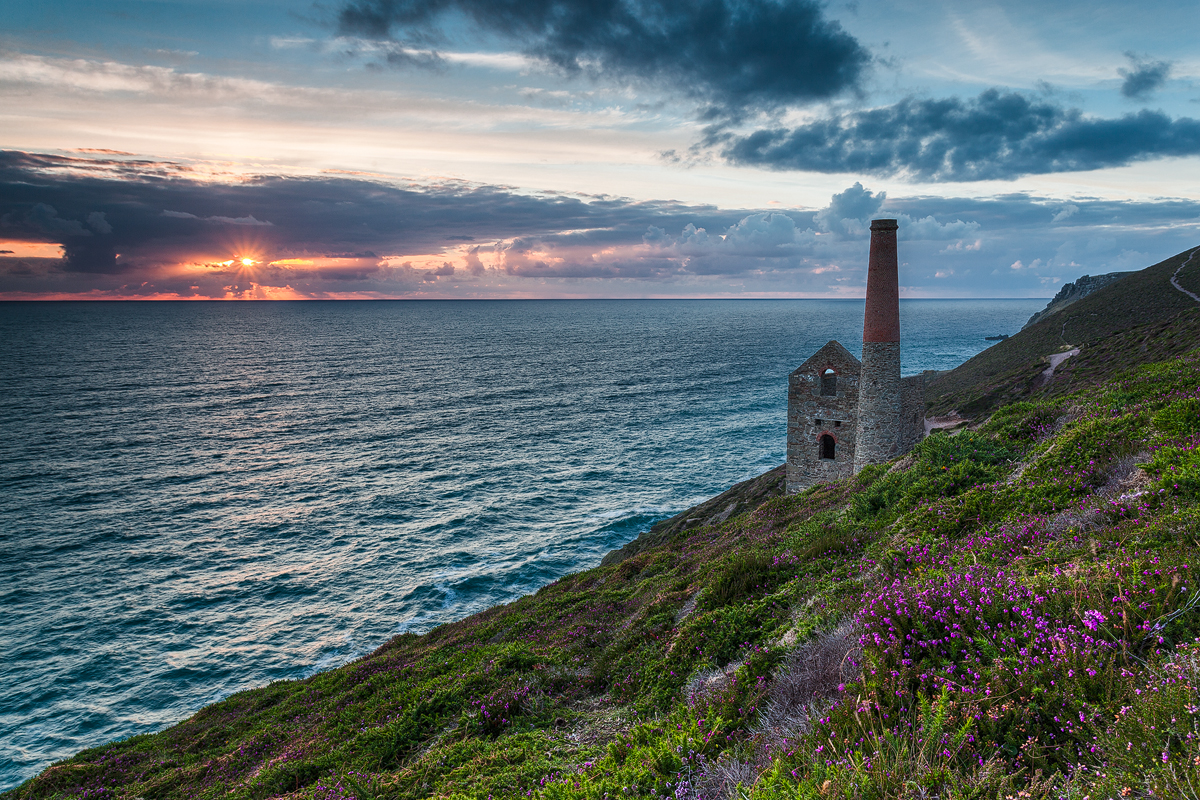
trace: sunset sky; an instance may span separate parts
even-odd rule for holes
[[[904,297],[1047,297],[1078,276],[1141,268],[1200,243],[1200,8],[1196,1],[971,3],[774,0],[135,0],[0,2],[0,299],[92,298],[862,297],[870,218],[898,217]]]

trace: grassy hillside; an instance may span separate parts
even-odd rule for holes
[[[775,798],[1198,797],[1200,787],[1200,587],[1192,578],[1200,562],[1200,345],[1186,308],[1158,336],[1189,341],[1189,352],[1162,362],[1136,366],[1093,384],[1082,370],[1054,392],[1008,405],[954,437],[936,432],[902,460],[791,497],[780,495],[772,472],[666,522],[598,568],[567,577],[525,598],[420,635],[402,635],[358,662],[302,681],[279,683],[234,695],[169,729],[86,751],[45,771],[4,798],[289,798],[309,800],[440,797],[498,798]],[[1126,364],[1142,357],[1138,339],[1113,337]]]
[[[1128,276],[1072,304],[990,348],[930,384],[926,397],[932,413],[945,413],[953,409],[969,417],[993,409],[1005,403],[1035,395],[1057,396],[1094,383],[1132,366],[1159,361],[1181,354],[1200,341],[1200,305],[1172,287],[1169,278],[1190,257],[1191,249]],[[1046,385],[1038,378],[1047,365],[1047,356],[1079,347],[1080,354],[1065,361]],[[1200,258],[1196,258],[1179,276],[1181,285],[1200,295]]]

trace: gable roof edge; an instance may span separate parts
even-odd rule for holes
[[[856,368],[861,366],[861,361],[851,353],[836,340],[830,340],[797,368],[793,373],[800,372],[806,372],[817,363],[827,362],[832,359],[848,362]]]

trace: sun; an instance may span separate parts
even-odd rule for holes
[[[258,262],[251,258],[247,257],[243,257],[239,260],[244,267],[249,267],[254,265]]]

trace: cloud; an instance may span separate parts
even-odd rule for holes
[[[973,251],[980,251],[982,248],[982,239],[977,239],[972,242],[968,242],[961,239],[939,251],[940,254],[959,253]],[[936,277],[945,277],[948,275],[953,274],[953,270],[949,270],[946,274],[940,274]]]
[[[171,210],[162,210],[160,216],[176,219],[186,219],[220,223],[224,224],[248,226],[273,226],[272,222],[259,220],[252,215],[248,215],[237,218],[219,215],[203,217],[187,212],[182,212]]]
[[[1200,203],[1193,201],[1122,202],[1083,197],[1049,199],[1018,193],[979,198],[888,195],[857,183],[833,195],[825,209],[754,210],[606,197],[523,194],[509,189],[452,181],[422,185],[343,176],[228,175],[203,180],[172,162],[0,152],[0,246],[13,253],[0,253],[0,297],[283,297],[726,296],[748,293],[862,297],[869,240],[865,226],[876,215],[899,219],[905,292],[938,296],[1043,296],[1044,285],[1150,263],[1193,245],[1200,235]],[[217,219],[272,221],[269,225],[230,224]],[[1053,223],[1068,205],[1076,210]]]
[[[957,220],[947,223],[940,223],[932,214],[917,220],[906,214],[897,214],[896,218],[900,227],[898,234],[900,240],[941,241],[971,236],[981,228],[979,222]],[[963,249],[979,249],[977,240],[974,245]]]
[[[827,173],[848,172],[931,181],[970,181],[1016,178],[1023,175],[1088,170],[1120,166],[1147,159],[1200,154],[1200,121],[1189,118],[1171,119],[1162,113],[1145,110],[1115,119],[1088,118],[1078,111],[1016,93],[991,89],[970,100],[906,98],[892,106],[849,112],[790,129],[766,129],[726,138],[723,154],[731,163]]]
[[[26,221],[36,229],[52,237],[60,236],[65,237],[90,236],[91,232],[85,229],[80,221],[61,218],[55,208],[45,203],[35,203],[26,215]]]
[[[1139,57],[1131,52],[1125,52],[1126,57],[1130,60],[1132,69],[1119,68],[1118,72],[1124,79],[1120,90],[1122,95],[1127,98],[1137,100],[1147,99],[1152,93],[1164,84],[1173,65],[1168,61],[1150,61]]]
[[[1079,211],[1078,206],[1071,204],[1064,204],[1062,208],[1055,215],[1052,220],[1054,222],[1059,222],[1068,219]]]
[[[71,238],[63,242],[65,270],[69,272],[96,274],[115,274],[125,271],[129,266],[118,264],[115,248],[110,240],[98,238],[85,239],[79,238]]]
[[[237,283],[241,257],[251,257],[257,284],[319,289],[323,281],[372,281],[372,290],[396,292],[416,284],[492,280],[480,254],[495,255],[495,264],[511,275],[570,275],[575,277],[661,274],[635,265],[624,269],[601,263],[586,255],[607,248],[642,245],[642,235],[650,223],[677,230],[690,222],[723,230],[735,213],[669,202],[636,202],[608,197],[541,196],[455,181],[428,185],[397,184],[354,177],[229,176],[226,181],[205,180],[171,162],[69,156],[0,151],[0,239],[62,245],[65,259],[46,259],[41,271],[111,276],[132,271],[162,280],[164,275],[198,268],[202,275],[182,274],[173,285],[211,290],[211,282]],[[759,244],[768,231],[743,230],[737,235]],[[396,258],[415,260],[408,268],[379,266]],[[12,276],[16,267],[11,265],[2,274]],[[0,292],[14,289],[0,281]]]
[[[205,218],[206,220],[225,224],[248,226],[272,226],[273,222],[257,220],[253,215],[249,215],[236,218],[218,215]]]
[[[822,231],[845,235],[860,233],[865,229],[871,218],[877,214],[886,199],[886,192],[873,193],[864,188],[860,182],[856,182],[843,192],[832,195],[830,205],[815,213],[814,220]]]
[[[762,212],[745,216],[722,233],[712,234],[705,228],[690,222],[683,227],[679,236],[671,236],[662,228],[650,225],[642,238],[643,244],[652,250],[663,251],[677,257],[700,258],[734,258],[727,269],[718,271],[728,274],[736,274],[746,269],[747,261],[737,259],[785,259],[803,251],[815,242],[815,233],[810,229],[800,229],[792,216],[779,212]],[[713,274],[713,267],[707,267],[706,272]]]
[[[467,270],[470,274],[477,277],[481,275],[485,272],[486,268],[478,254],[481,247],[476,246],[469,249],[464,255],[464,263]]]
[[[112,232],[112,226],[107,222],[105,212],[92,211],[87,218],[87,225],[94,231],[99,234],[107,234]]]
[[[542,0],[538,2],[500,3],[487,0],[353,0],[342,7],[337,18],[341,34],[390,43],[387,59],[394,64],[435,66],[446,61],[436,47],[450,39],[448,30],[462,31],[464,21],[473,34],[500,37],[516,43],[526,55],[571,75],[582,74],[619,83],[633,82],[667,88],[720,108],[720,114],[747,108],[767,108],[824,99],[859,87],[872,58],[857,40],[824,15],[822,5],[812,0],[589,0]]]
[[[63,247],[63,269],[68,272],[106,274],[113,274],[121,271],[111,238],[102,234],[111,233],[112,228],[106,220],[103,212],[90,212],[87,216],[87,225],[93,230],[88,230],[79,220],[62,217],[54,206],[43,202],[32,203],[24,215],[24,224],[13,226],[9,221],[20,214],[16,208],[0,215],[6,223],[5,228],[15,227],[17,231],[31,233],[38,239],[49,238]]]

